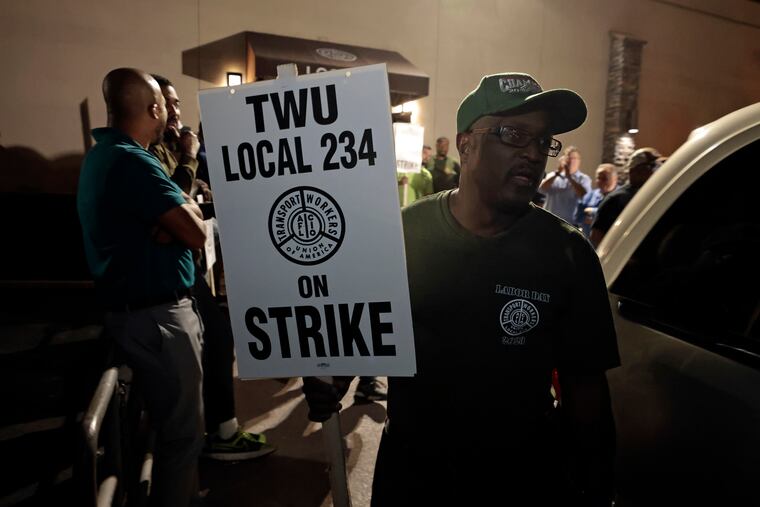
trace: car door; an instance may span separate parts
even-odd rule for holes
[[[642,216],[659,206],[663,213],[656,217],[634,216],[635,209],[621,216],[622,223],[638,221],[640,227],[618,235],[617,241],[601,245],[618,337],[622,366],[608,373],[618,435],[617,478],[621,506],[690,505],[760,505],[757,483],[760,472],[760,210],[760,140],[745,140],[745,144],[721,157],[711,145],[713,163],[675,193],[667,197],[649,187],[650,200],[631,201]],[[649,182],[662,187],[679,178],[679,169]],[[620,251],[627,240],[628,252]]]

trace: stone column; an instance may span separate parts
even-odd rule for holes
[[[610,51],[608,73],[602,162],[613,163],[620,168],[624,165],[635,147],[635,143],[628,131],[633,128],[638,128],[638,104],[639,82],[643,49],[646,42],[630,35],[618,32],[610,32]]]

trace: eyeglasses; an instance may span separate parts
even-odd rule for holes
[[[535,139],[538,143],[539,149],[542,154],[552,157],[556,157],[561,152],[562,146],[560,141],[549,136],[540,137],[536,137],[521,129],[509,126],[499,126],[495,127],[481,128],[471,130],[470,133],[485,133],[498,135],[502,143],[508,145],[522,148],[527,146]]]

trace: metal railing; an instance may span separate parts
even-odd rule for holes
[[[103,373],[82,422],[82,427],[84,447],[79,468],[79,476],[82,483],[83,500],[88,507],[107,507],[123,504],[122,469],[121,422],[119,372],[118,367],[110,367]],[[99,477],[104,475],[105,479],[99,482]]]

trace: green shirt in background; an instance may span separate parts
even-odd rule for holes
[[[411,203],[423,197],[433,193],[433,182],[431,173],[426,168],[422,167],[420,172],[416,173],[397,173],[399,200],[402,207]],[[402,178],[406,176],[408,178],[407,199],[404,204],[404,187],[401,183]]]
[[[175,291],[190,288],[194,281],[194,266],[191,250],[179,243],[159,244],[152,239],[152,232],[162,214],[185,203],[179,187],[171,181],[156,158],[124,133],[114,128],[99,128],[92,131],[97,143],[85,157],[80,175],[77,199],[77,205],[83,232],[85,250],[89,266],[106,305],[119,305],[148,301],[170,295]]]

